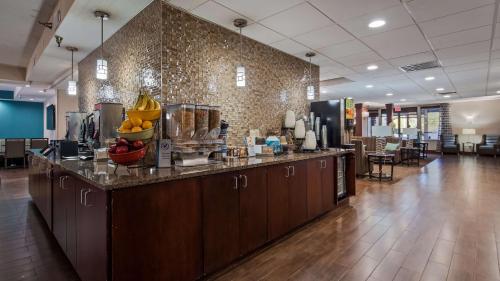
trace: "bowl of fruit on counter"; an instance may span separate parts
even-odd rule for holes
[[[129,141],[143,140],[147,140],[152,138],[154,134],[154,127],[152,122],[148,120],[144,121],[137,117],[131,117],[131,118],[124,120],[121,125],[118,131],[119,136]]]
[[[135,164],[145,157],[146,153],[147,147],[142,140],[130,141],[121,137],[117,142],[117,143],[110,146],[108,150],[109,157],[114,163],[128,166]]]
[[[155,100],[150,97],[147,91],[141,91],[139,95],[133,108],[127,111],[127,115],[130,119],[134,118],[139,119],[143,121],[154,121],[159,119],[161,114],[161,106],[159,102]]]

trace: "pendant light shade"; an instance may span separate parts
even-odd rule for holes
[[[71,80],[69,81],[68,82],[67,94],[72,96],[77,95],[77,83],[74,79],[74,69],[73,71],[74,63],[74,52],[79,50],[75,47],[69,47],[69,46],[65,48],[69,51],[71,51]]]
[[[108,20],[109,18],[109,14],[105,12],[101,11],[95,11],[94,13],[96,17],[100,19],[101,23],[101,40],[100,57],[97,61],[96,66],[96,78],[100,80],[107,80],[108,78],[108,65],[107,60],[104,59],[103,54],[103,24],[104,20]]]
[[[97,61],[96,74],[96,78],[102,80],[106,80],[107,78],[108,72],[107,61],[104,59],[98,59]]]
[[[246,27],[247,25],[247,20],[243,19],[235,19],[233,23],[235,27],[239,28],[240,36],[240,49],[239,60],[240,60],[239,64],[236,68],[236,86],[239,87],[245,87],[246,85],[246,70],[242,63],[242,49],[243,45],[242,38],[242,28]]]
[[[312,81],[312,57],[316,56],[315,55],[315,53],[311,52],[309,52],[305,54],[307,55],[305,56],[309,58],[309,70],[308,85],[306,89],[306,94],[307,100],[314,100],[315,98],[315,88]]]

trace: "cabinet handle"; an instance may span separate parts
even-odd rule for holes
[[[234,184],[233,188],[234,190],[238,190],[238,177],[236,176],[234,176]]]
[[[242,185],[243,188],[247,188],[248,184],[247,176],[245,175],[240,175],[241,179],[242,177],[244,181]]]
[[[289,172],[290,166],[288,166],[286,167],[285,168],[287,172],[285,176],[287,179],[290,175],[290,170]]]
[[[323,160],[324,164],[324,169],[328,168],[327,167],[327,161],[325,160]]]
[[[80,191],[80,204],[83,205],[83,193],[85,190],[83,187]]]
[[[93,192],[90,188],[86,190],[84,194],[84,204],[82,204],[86,207],[90,207],[94,205],[90,204],[87,204],[87,196],[88,194]]]
[[[290,166],[291,170],[292,168],[291,176],[295,176],[295,167],[294,166]]]
[[[68,189],[64,187],[64,183],[66,179],[67,181],[68,177],[69,176],[62,176],[64,177],[60,177],[60,186],[62,190],[65,190]]]

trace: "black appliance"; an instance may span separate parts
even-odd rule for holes
[[[346,198],[347,198],[347,194],[346,177],[345,179],[346,171],[346,157],[344,156],[339,156],[341,157],[337,157],[337,201],[340,201]]]
[[[78,142],[79,141],[67,141],[65,140],[60,142],[60,155],[62,159],[70,159],[77,158],[79,153]]]
[[[312,102],[311,105],[311,112],[315,112],[314,113],[316,117],[320,117],[321,125],[327,125],[327,138],[328,142],[327,147],[333,147],[340,148],[342,143],[343,129],[343,122],[342,124],[344,118],[343,113],[343,100],[330,100],[326,101]]]

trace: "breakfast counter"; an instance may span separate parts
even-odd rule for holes
[[[30,157],[29,190],[34,203],[60,246],[82,280],[198,280],[214,274],[254,252],[280,240],[285,235],[302,227],[328,212],[349,204],[349,196],[355,195],[355,168],[354,153],[346,151],[329,150],[315,153],[299,153],[274,157],[244,159],[212,165],[184,168],[139,168],[131,169],[121,166],[115,170],[115,165],[103,162],[72,160],[61,160],[53,156],[45,157],[35,150]]]
[[[332,156],[340,156],[349,153],[343,150],[332,149],[323,151],[304,153],[295,153],[271,157],[259,157],[243,158],[228,162],[222,162],[213,164],[190,167],[184,167],[174,166],[171,168],[130,168],[112,163],[91,161],[73,160],[67,160],[61,159],[53,153],[46,157],[40,153],[40,150],[33,149],[31,151],[34,157],[42,159],[47,161],[51,164],[91,184],[104,190],[112,190],[130,187],[145,186],[151,184],[184,179],[214,174],[267,166],[304,160]]]

